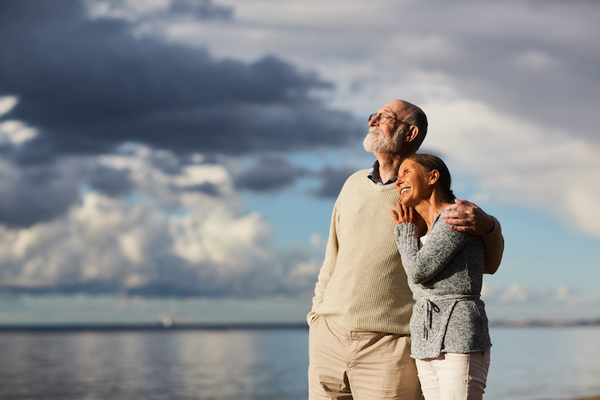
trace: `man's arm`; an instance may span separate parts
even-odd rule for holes
[[[332,214],[332,216],[329,235],[324,262],[320,270],[314,292],[314,296],[312,300],[312,308],[307,317],[307,321],[309,325],[316,316],[316,310],[322,302],[324,292],[334,270],[337,257],[338,249],[337,233],[336,229],[337,225],[337,201]]]
[[[476,205],[465,200],[461,200],[457,199],[455,203],[446,207],[445,210],[449,212],[442,215],[446,223],[449,224],[452,230],[469,233],[482,236],[485,248],[485,258],[484,273],[492,274],[496,272],[500,265],[504,248],[504,241],[501,230],[500,224],[496,218],[487,214]]]

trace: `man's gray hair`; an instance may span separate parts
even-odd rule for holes
[[[408,123],[417,127],[418,129],[418,134],[416,138],[412,141],[407,144],[411,148],[412,152],[416,152],[419,148],[424,140],[427,133],[428,127],[428,121],[426,115],[421,108],[413,104],[408,102],[404,102],[405,106],[408,111],[408,115],[403,119]]]

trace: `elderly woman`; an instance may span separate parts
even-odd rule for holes
[[[413,295],[416,301],[410,323],[411,337],[411,356],[415,358],[423,392],[426,400],[448,399],[481,399],[485,389],[490,359],[491,344],[488,329],[488,321],[480,295],[483,277],[484,247],[481,237],[452,230],[441,218],[445,207],[456,200],[450,188],[451,178],[447,166],[436,156],[425,154],[412,154],[401,163],[396,184],[402,201],[392,213],[396,225],[394,231],[395,238]],[[418,213],[428,227],[425,236],[419,237]]]

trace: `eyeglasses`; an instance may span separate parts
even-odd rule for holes
[[[373,119],[376,123],[377,121],[381,124],[385,123],[388,119],[392,119],[402,123],[404,123],[408,125],[412,125],[412,124],[402,120],[400,120],[396,118],[389,115],[383,115],[383,113],[374,113],[369,116],[368,120],[370,123]]]

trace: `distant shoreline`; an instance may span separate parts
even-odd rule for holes
[[[171,330],[282,330],[297,329],[308,330],[307,322],[285,323],[184,323],[170,322],[166,324],[160,321],[155,323],[134,324],[120,323],[110,323],[34,324],[0,324],[0,332],[15,332],[19,331],[38,332],[67,331],[153,331],[160,330],[164,331]],[[600,326],[600,318],[592,320],[514,320],[492,321],[489,327],[507,327],[511,328],[532,327],[575,327]]]
[[[567,327],[600,326],[600,318],[596,318],[594,319],[576,319],[568,320],[546,319],[522,319],[502,320],[490,321],[489,327]]]
[[[120,323],[114,324],[41,324],[37,325],[33,324],[22,324],[0,325],[0,333],[5,332],[26,331],[33,332],[37,331],[41,332],[62,331],[155,331],[184,330],[273,330],[296,329],[308,329],[307,323],[229,323],[189,324],[180,324],[174,323],[167,326],[159,322],[158,323],[138,324],[124,324]]]

